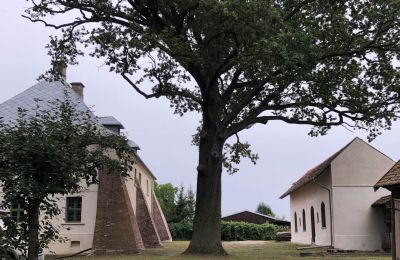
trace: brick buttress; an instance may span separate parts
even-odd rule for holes
[[[113,174],[100,173],[99,182],[96,219],[93,243],[93,251],[97,254],[133,253],[137,253],[144,250],[144,245],[136,217],[134,212],[132,203],[128,194],[125,181],[119,174],[111,173]]]

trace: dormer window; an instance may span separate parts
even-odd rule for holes
[[[120,122],[115,118],[111,116],[106,116],[108,117],[100,117],[99,120],[102,125],[109,130],[115,133],[119,134],[121,133],[121,129],[124,129],[124,127],[121,122]]]

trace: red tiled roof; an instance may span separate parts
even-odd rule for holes
[[[376,190],[381,187],[384,187],[396,185],[400,185],[400,161],[398,161],[375,185],[374,188]]]
[[[300,188],[306,184],[310,182],[322,174],[326,168],[327,169],[330,166],[331,162],[357,138],[355,138],[345,146],[327,159],[318,165],[308,171],[297,181],[282,195],[281,194],[280,199],[282,199]]]

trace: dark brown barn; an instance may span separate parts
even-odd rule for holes
[[[267,223],[279,225],[284,226],[290,226],[290,222],[288,221],[282,220],[278,220],[274,217],[265,215],[258,213],[249,211],[244,211],[229,215],[222,218],[223,221],[233,221],[250,223],[259,224],[263,224]]]

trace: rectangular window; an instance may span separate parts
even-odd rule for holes
[[[139,173],[139,184],[141,184],[141,173]]]
[[[148,196],[149,194],[149,183],[147,179],[146,181],[146,190]]]
[[[13,203],[11,207],[10,212],[12,219],[17,222],[17,223],[21,221],[24,214],[24,209],[22,209],[19,203]]]
[[[66,202],[66,222],[81,222],[82,201],[82,197],[67,197]]]

